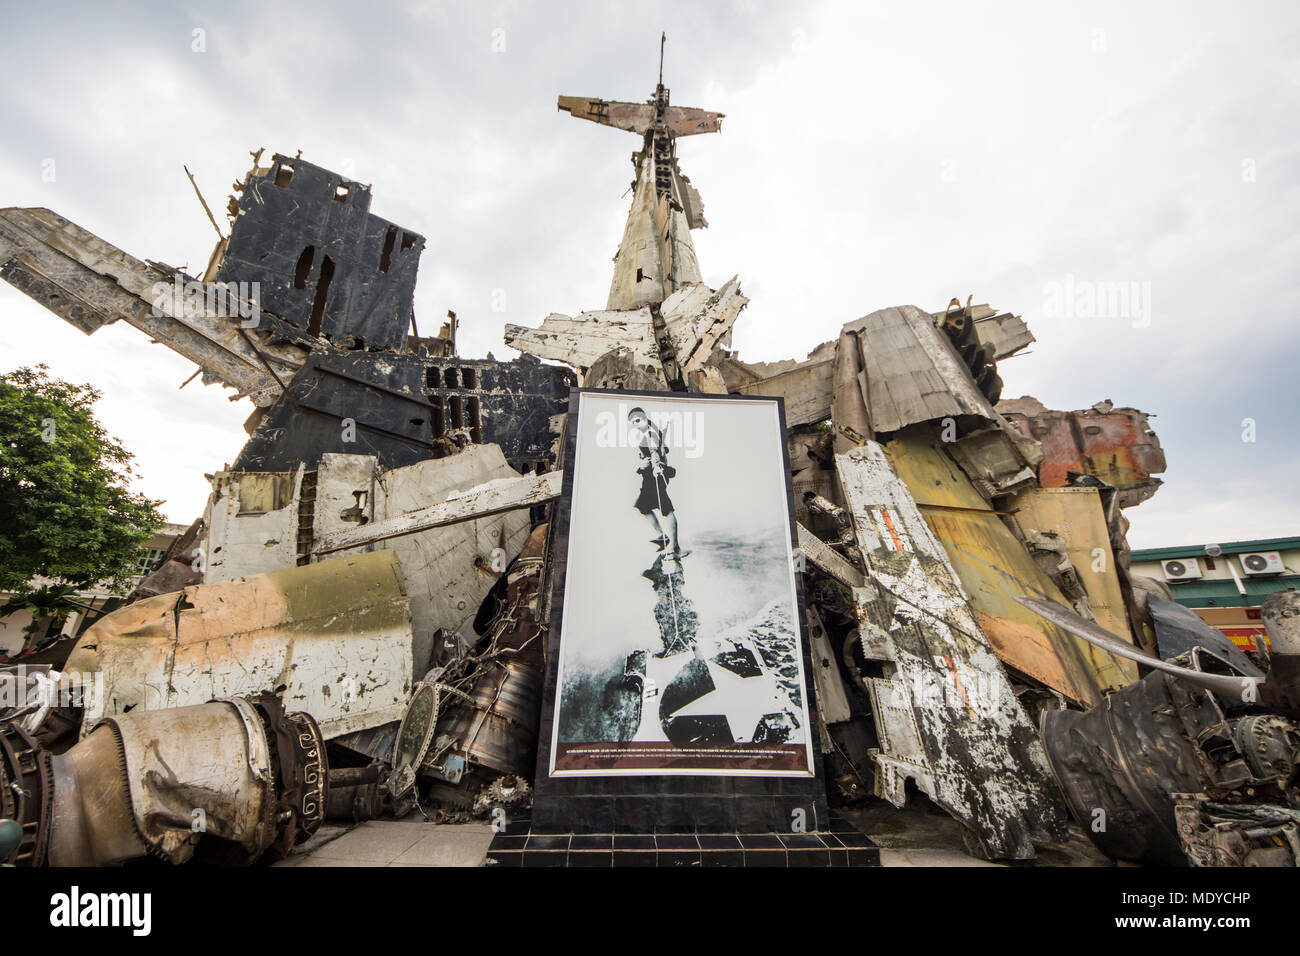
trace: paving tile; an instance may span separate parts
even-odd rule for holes
[[[323,857],[318,854],[312,854],[301,858],[294,866],[302,868],[334,867],[355,868],[383,868],[390,864],[370,861],[363,861],[352,859],[340,859]]]
[[[522,867],[543,867],[550,868],[567,866],[568,851],[563,849],[553,849],[541,850],[525,849],[522,855]]]
[[[547,835],[534,833],[529,836],[525,849],[529,851],[540,850],[568,850],[572,836],[567,834],[559,835]]]
[[[740,837],[735,833],[715,834],[708,834],[702,833],[697,835],[697,840],[700,847],[705,850],[737,850],[741,849]]]
[[[656,849],[655,835],[651,834],[621,834],[617,833],[613,835],[614,850],[643,850],[652,851]]]
[[[730,850],[707,851],[701,853],[701,867],[744,867],[745,855],[743,851],[736,849]]]
[[[787,850],[787,862],[789,867],[828,867],[830,863],[830,852],[825,849],[792,849]]]
[[[618,867],[654,867],[656,863],[656,850],[614,850],[613,855],[613,866]]]
[[[972,857],[960,851],[943,849],[926,849],[911,848],[904,850],[880,849],[880,866],[907,867],[983,867],[998,866],[998,864]]]
[[[701,847],[696,834],[656,834],[655,839],[657,848],[662,851],[672,851],[676,850],[687,851],[696,851]]]
[[[481,866],[494,834],[489,826],[426,826],[424,834],[413,844],[391,862],[406,865],[473,867]]]
[[[310,858],[357,861],[361,863],[380,864],[391,862],[419,841],[430,830],[431,824],[387,821],[367,821],[310,854]]]
[[[567,865],[572,868],[587,867],[609,868],[613,867],[613,853],[607,848],[602,849],[570,850],[567,856]]]

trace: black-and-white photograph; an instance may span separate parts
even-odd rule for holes
[[[708,773],[811,776],[811,750],[794,577],[789,504],[778,401],[695,396],[679,398],[583,392],[571,440],[576,441],[552,764],[553,775]]]

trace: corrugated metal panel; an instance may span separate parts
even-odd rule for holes
[[[993,408],[975,384],[968,369],[945,334],[937,329],[930,314],[915,306],[901,306],[876,311],[846,326],[845,330],[858,335],[865,375],[865,389],[873,427],[877,433],[891,433],[918,422],[971,416],[994,421]]]

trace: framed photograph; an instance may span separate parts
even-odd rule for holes
[[[815,776],[803,631],[794,562],[794,531],[782,401],[740,396],[575,390],[570,405],[564,497],[557,516],[555,560],[564,562],[551,618],[559,623],[548,770],[552,777],[631,775]]]

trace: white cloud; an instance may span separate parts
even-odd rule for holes
[[[1009,395],[1032,393],[1054,407],[1082,408],[1104,397],[1153,411],[1170,463],[1167,488],[1131,514],[1135,547],[1186,539],[1249,537],[1263,525],[1285,534],[1300,527],[1300,506],[1288,492],[1300,430],[1292,375],[1300,202],[1300,18],[1290,4],[1056,5],[822,4],[641,5],[614,17],[603,4],[532,5],[279,8],[249,3],[160,14],[87,6],[56,35],[34,13],[10,14],[3,42],[12,85],[0,113],[0,204],[48,206],[135,255],[201,268],[214,238],[180,167],[187,162],[218,212],[256,145],[294,153],[374,184],[373,210],[428,237],[415,304],[422,331],[435,329],[449,307],[460,313],[464,354],[508,356],[500,326],[603,305],[626,206],[633,137],[556,114],[555,95],[567,93],[637,100],[652,92],[659,29],[669,31],[665,78],[676,102],[726,111],[723,134],[681,141],[681,163],[703,194],[711,227],[695,234],[704,276],[715,285],[737,272],[751,300],[734,338],[748,360],[801,356],[856,316],[905,301],[934,309],[966,294],[1025,315],[1040,342],[1002,369]],[[177,392],[189,364],[123,326],[87,338],[3,286],[0,350],[5,368],[45,360],[59,376],[98,385],[105,424],[137,453],[145,493],[166,499],[169,517],[187,522],[201,510],[208,473],[236,455],[249,409],[196,382]],[[1151,283],[1153,321],[1144,329],[1122,319],[1072,320],[1045,315],[1046,285],[1065,278]],[[1262,422],[1258,444],[1240,442],[1239,421],[1250,415]],[[57,158],[58,182],[40,181],[41,158]],[[207,53],[189,52],[193,27],[207,29]],[[506,29],[504,54],[489,48],[495,28]],[[490,311],[496,289],[505,290],[506,314]]]

